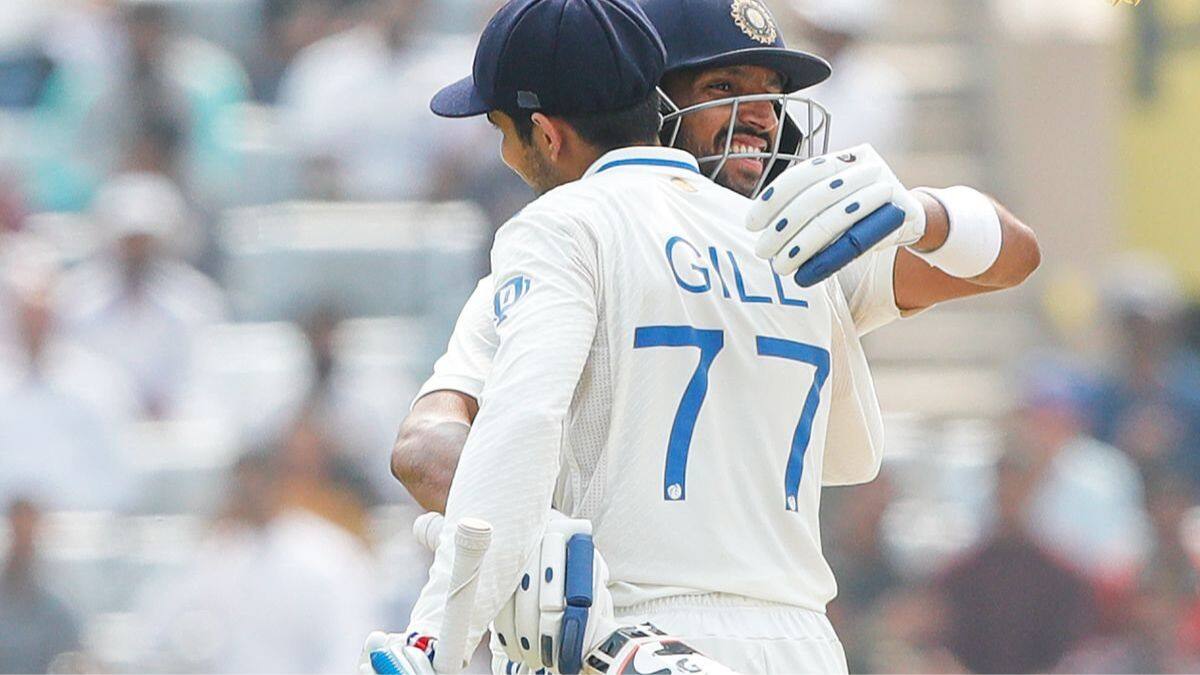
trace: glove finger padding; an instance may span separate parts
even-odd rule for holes
[[[566,606],[565,593],[567,541],[574,535],[583,534],[590,536],[591,525],[589,521],[569,518],[554,511],[542,538],[527,559],[515,590],[494,620],[493,629],[509,660],[522,664],[531,671],[542,669],[556,669],[564,614]]]
[[[561,532],[550,532],[545,535],[542,546],[538,582],[540,586],[539,603],[538,647],[543,664],[552,664],[556,663],[563,612],[565,607],[563,570],[565,566],[566,550],[566,537]]]
[[[569,542],[576,536],[591,537],[591,522],[586,520],[565,518],[553,522],[543,540],[543,548],[540,571],[543,593],[540,599],[543,610],[539,618],[539,631],[543,663],[557,672],[563,672],[559,661],[562,647],[563,623],[567,612],[568,554]]]
[[[811,219],[798,233],[787,242],[772,260],[772,266],[777,274],[784,275],[791,274],[802,264],[831,243],[855,224],[889,201],[893,192],[892,186],[882,183],[873,183],[837,202]]]
[[[535,670],[548,666],[542,662],[538,645],[539,639],[540,615],[538,594],[540,587],[537,578],[537,571],[540,566],[540,550],[535,552],[539,566],[531,569],[527,567],[520,580],[514,596],[515,600],[515,635],[520,661]]]
[[[516,600],[517,594],[515,593],[510,596],[493,621],[492,629],[501,645],[509,661],[521,662],[521,653],[518,648],[517,633],[515,625]]]
[[[566,604],[563,615],[557,670],[565,675],[572,675],[581,671],[583,655],[588,651],[588,627],[594,623],[590,616],[595,592],[595,560],[596,554],[591,534],[580,534],[572,535],[567,544],[564,589]]]
[[[776,222],[778,214],[791,202],[793,198],[814,185],[823,181],[848,168],[850,164],[842,161],[831,155],[827,155],[805,161],[784,171],[754,202],[747,214],[745,224],[748,229],[756,232],[765,229],[767,225]]]
[[[771,226],[763,230],[755,246],[756,255],[762,258],[772,258],[784,250],[789,240],[802,230],[807,229],[814,216],[822,213],[847,197],[876,182],[880,174],[879,166],[856,166],[841,172],[806,189],[793,199],[783,205]]]
[[[890,235],[903,225],[906,215],[904,211],[889,202],[853,226],[834,242],[801,265],[794,275],[795,282],[802,287],[808,288],[824,280],[844,267]]]

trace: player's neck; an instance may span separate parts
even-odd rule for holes
[[[616,150],[626,147],[653,147],[661,145],[655,140],[654,142],[619,148],[604,149],[590,144],[579,144],[571,151],[560,154],[553,165],[554,179],[549,184],[533,185],[539,196],[550,190],[565,184],[576,181],[584,177],[589,169],[607,153]]]
[[[643,143],[615,148],[603,149],[593,146],[589,146],[589,150],[586,154],[586,160],[579,169],[575,179],[583,177],[590,168],[603,157],[609,153],[630,148],[649,147],[660,147],[661,143],[656,139],[652,142]]]

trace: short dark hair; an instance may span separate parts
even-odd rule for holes
[[[634,105],[621,110],[570,115],[557,115],[547,112],[543,114],[561,118],[573,128],[583,140],[603,152],[633,145],[657,144],[662,121],[659,94],[655,91]],[[501,110],[513,120],[516,132],[523,142],[529,143],[532,138],[534,125],[530,116],[537,111],[523,110]]]

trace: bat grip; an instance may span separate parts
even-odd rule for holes
[[[484,521],[471,518],[464,518],[459,521],[455,534],[455,549],[444,615],[434,658],[434,668],[439,673],[460,673],[466,664],[468,653],[468,637],[482,561],[491,541],[492,527]]]

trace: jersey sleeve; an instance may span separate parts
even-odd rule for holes
[[[479,282],[460,313],[446,351],[435,363],[432,376],[421,386],[413,402],[434,391],[449,390],[460,392],[479,400],[485,380],[491,368],[498,340],[493,320],[492,299],[494,291],[491,277],[486,277]]]
[[[898,247],[870,253],[859,258],[837,273],[836,277],[849,306],[854,325],[859,338],[902,317],[896,304],[894,285],[894,270]]]
[[[567,215],[523,213],[500,230],[492,253],[493,279],[492,309],[498,340],[494,361],[481,395],[481,408],[467,439],[447,500],[447,520],[428,582],[414,608],[410,630],[434,635],[441,622],[453,553],[453,530],[462,517],[480,517],[493,525],[492,544],[483,562],[469,637],[470,648],[476,646],[485,628],[517,586],[520,569],[544,530],[558,473],[565,419],[593,342],[597,325],[596,247],[589,233]]]
[[[822,469],[822,486],[854,485],[869,482],[876,477],[882,464],[884,448],[882,413],[875,393],[874,384],[861,342],[846,299],[837,288],[828,288],[830,300],[834,309],[831,342],[832,380],[830,406]]]

